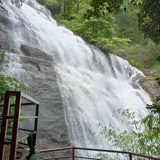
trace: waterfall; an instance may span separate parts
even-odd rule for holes
[[[75,35],[69,30],[62,26],[58,26],[56,21],[52,19],[50,14],[44,7],[40,6],[36,1],[28,1],[18,8],[8,2],[4,2],[3,6],[8,13],[8,24],[9,29],[7,30],[9,47],[7,49],[7,56],[3,65],[5,72],[10,75],[14,75],[21,81],[31,85],[32,95],[41,101],[39,128],[39,147],[51,147],[55,142],[60,146],[57,136],[61,139],[66,136],[68,137],[69,144],[80,147],[103,148],[108,149],[110,144],[101,137],[93,134],[99,130],[97,125],[100,123],[104,125],[111,123],[116,126],[126,130],[127,126],[121,123],[121,117],[114,117],[111,115],[120,108],[129,108],[132,110],[137,112],[137,117],[141,118],[146,114],[146,110],[144,109],[147,103],[152,103],[148,95],[141,87],[138,83],[139,78],[145,76],[142,72],[132,66],[125,60],[114,55],[106,55],[97,48],[93,46],[86,44],[83,39]],[[23,54],[22,45],[38,49],[37,53],[41,52],[47,54],[44,56],[52,57],[53,61],[47,62],[43,62],[37,58],[38,54],[36,56]],[[61,103],[61,108],[54,110],[55,109],[53,104],[49,106],[48,103],[54,103],[57,99],[52,94],[55,83],[52,85],[53,77],[59,90],[56,92],[60,95]],[[65,128],[61,125],[56,126],[58,122],[55,120],[57,115],[58,121],[64,120],[60,124],[65,123]],[[43,86],[37,87],[39,78],[43,82]],[[52,123],[56,124],[46,130],[43,128],[52,124]],[[63,118],[59,119],[57,112],[63,114]],[[31,64],[34,65],[34,73],[31,73]],[[54,137],[55,132],[57,132],[56,138]],[[53,69],[48,71],[47,67]],[[42,140],[45,145],[44,146],[41,142]],[[48,88],[44,88],[46,84]],[[42,94],[41,98],[38,94]],[[48,89],[49,93],[46,90]]]

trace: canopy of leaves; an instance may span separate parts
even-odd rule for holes
[[[104,10],[105,11],[106,11],[110,13],[112,13],[119,10],[120,6],[123,2],[123,0],[92,0],[90,3],[91,8],[87,10],[86,17],[90,18],[91,16],[102,17],[100,16],[105,14]]]
[[[160,41],[160,22],[159,18],[160,12],[160,1],[158,0],[143,0],[141,5],[140,6],[140,10],[138,14],[138,20],[140,28],[144,33],[146,37],[147,36],[150,37],[154,42],[159,43]]]
[[[96,17],[100,17],[105,14],[105,10],[109,13],[117,13],[117,11],[120,11],[121,6],[127,1],[125,0],[75,0],[39,0],[39,2],[47,7],[51,11],[53,16],[55,16],[59,14],[65,19],[72,19],[72,14],[77,13],[81,10],[86,10],[85,14],[84,15],[85,18],[89,18],[93,16]],[[159,43],[160,41],[160,23],[159,19],[160,9],[160,1],[158,0],[131,0],[127,2],[134,4],[134,5],[139,7],[138,16],[139,29],[143,32],[145,36],[151,38],[155,43]],[[11,0],[12,3],[19,7],[21,6],[23,1],[21,0]],[[81,8],[83,7],[84,9]],[[126,6],[125,9],[126,11]]]

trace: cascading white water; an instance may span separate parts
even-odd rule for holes
[[[10,17],[10,21],[12,21],[12,31],[10,34],[16,39],[12,46],[16,52],[16,50],[20,52],[20,48],[21,44],[29,45],[40,49],[53,56],[55,67],[57,74],[57,79],[61,94],[64,107],[64,113],[70,140],[73,145],[81,147],[107,148],[109,144],[104,139],[97,136],[93,136],[93,132],[97,132],[98,128],[97,124],[107,125],[111,122],[117,127],[121,126],[122,129],[127,128],[121,122],[121,117],[112,117],[113,112],[120,108],[130,108],[134,111],[138,112],[138,116],[141,117],[145,114],[145,109],[146,103],[151,103],[149,96],[138,84],[138,79],[140,76],[144,76],[142,72],[133,67],[130,66],[127,61],[113,55],[105,55],[95,47],[87,45],[80,37],[76,36],[69,30],[62,26],[58,26],[55,20],[53,20],[46,10],[34,1],[29,1],[23,4],[22,8],[17,8],[11,4],[5,3],[5,7],[8,11]],[[8,73],[13,72],[13,70],[9,70]]]

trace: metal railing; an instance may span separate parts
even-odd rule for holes
[[[127,158],[125,158],[131,160],[135,159],[135,157],[151,160],[160,160],[160,158],[156,157],[149,156],[145,155],[138,154],[136,153],[128,152],[113,150],[96,149],[90,148],[71,147],[67,147],[67,148],[48,149],[44,150],[40,150],[39,152],[44,154],[43,157],[44,155],[44,160],[50,160],[67,159],[73,160],[80,159],[85,159],[96,160],[100,160],[103,158],[93,157],[88,157],[76,155],[76,152],[74,151],[79,151],[81,150],[86,151],[97,152],[98,155],[98,152],[108,153],[112,153],[126,155]],[[45,159],[45,154],[50,153],[59,152],[61,151],[71,151],[71,154],[67,156],[53,157],[46,157]]]
[[[7,159],[12,160],[18,159],[17,158],[18,152],[20,155],[19,159],[24,160],[22,159],[26,159],[27,156],[29,156],[35,152],[36,139],[37,133],[38,118],[39,106],[39,102],[37,101],[25,94],[20,91],[6,91],[4,101],[4,105],[0,105],[1,109],[0,122],[1,120],[0,129],[1,127],[0,134],[0,160],[4,160],[6,159],[5,150],[5,146],[9,146],[8,156]],[[34,124],[33,129],[31,129],[19,128],[19,123],[20,119],[34,119],[33,126]],[[20,116],[20,111],[21,113],[22,106],[34,106],[34,116]],[[22,154],[22,152],[18,150],[18,145],[26,145],[30,148],[27,151],[27,153]],[[11,136],[8,138],[7,134],[9,129],[11,129]],[[23,132],[23,136],[19,134],[19,131]],[[29,144],[23,143],[25,142],[22,142],[27,140]],[[9,122],[12,122],[12,125],[9,125]],[[14,104],[9,104],[12,102]],[[21,101],[23,100],[24,102]]]

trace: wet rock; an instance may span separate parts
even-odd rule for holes
[[[65,119],[64,110],[64,105],[62,104],[62,100],[59,88],[57,81],[54,63],[51,61],[43,60],[47,58],[39,56],[35,58],[30,56],[21,56],[17,54],[10,53],[5,55],[6,56],[3,62],[2,61],[3,70],[7,71],[9,68],[8,64],[11,59],[16,61],[10,66],[19,65],[20,63],[20,69],[16,68],[15,73],[13,73],[15,77],[21,81],[29,86],[29,90],[27,92],[29,95],[40,102],[38,129],[37,145],[37,149],[52,148],[65,147],[70,145]],[[22,108],[21,112],[32,116],[35,111],[35,108],[26,107],[28,108]],[[33,124],[31,120],[28,122],[22,123],[23,127],[30,129]],[[33,49],[27,54],[32,54]],[[29,49],[32,47],[28,47]],[[37,51],[39,50],[34,49]]]
[[[157,97],[160,97],[160,88],[159,84],[155,81],[153,77],[145,77],[147,78],[142,78],[140,81],[140,85],[149,93],[151,98],[154,99]]]
[[[26,23],[22,21],[20,16],[21,23],[17,25],[17,20],[9,17],[7,10],[0,5],[0,51],[5,49],[6,55],[4,60],[0,62],[1,68],[8,75],[16,77],[20,81],[28,85],[29,89],[27,92],[29,95],[40,102],[39,119],[38,128],[37,147],[38,149],[62,147],[68,146],[70,145],[69,140],[65,119],[64,110],[61,97],[60,91],[57,82],[56,74],[52,56],[45,52],[41,50],[37,47],[37,40],[34,40],[35,34],[29,36],[25,27]],[[17,26],[20,26],[22,30],[22,34],[26,35],[26,43],[30,41],[29,45],[18,43],[15,39],[14,33],[18,33],[19,31]],[[35,111],[29,108],[24,109],[26,113],[31,113],[28,115],[33,115],[32,111]],[[27,126],[31,127],[33,124],[32,122]]]
[[[48,58],[45,54],[44,57],[38,56],[41,59],[37,59],[37,54],[36,58],[30,57],[21,57],[21,64],[23,69],[24,69],[26,77],[28,77],[29,82],[30,84],[29,91],[33,97],[39,101],[40,103],[39,123],[38,128],[38,139],[37,144],[39,148],[51,148],[63,146],[67,146],[68,142],[68,137],[67,133],[65,120],[64,115],[64,110],[63,106],[60,92],[59,87],[57,84],[56,73],[55,74],[54,64],[50,61],[42,60]],[[38,55],[38,50],[35,49],[35,50]],[[37,66],[38,63],[39,69]],[[34,51],[34,48],[33,50],[30,51]]]
[[[159,85],[157,80],[156,82],[156,78],[159,77],[160,73],[160,67],[157,67],[157,68],[149,70],[144,70],[144,72],[146,76],[146,77],[140,79],[140,83],[143,88],[149,93],[151,98],[154,100],[157,98],[155,97],[160,97],[160,83]]]
[[[9,22],[8,13],[6,9],[2,7],[4,6],[0,5],[0,50],[5,50],[9,48],[8,39],[8,26]]]
[[[22,43],[20,50],[21,49],[22,52],[27,56],[34,57],[40,59],[48,60],[49,61],[53,61],[53,60],[52,56],[37,48],[32,47],[27,45],[23,45]]]

